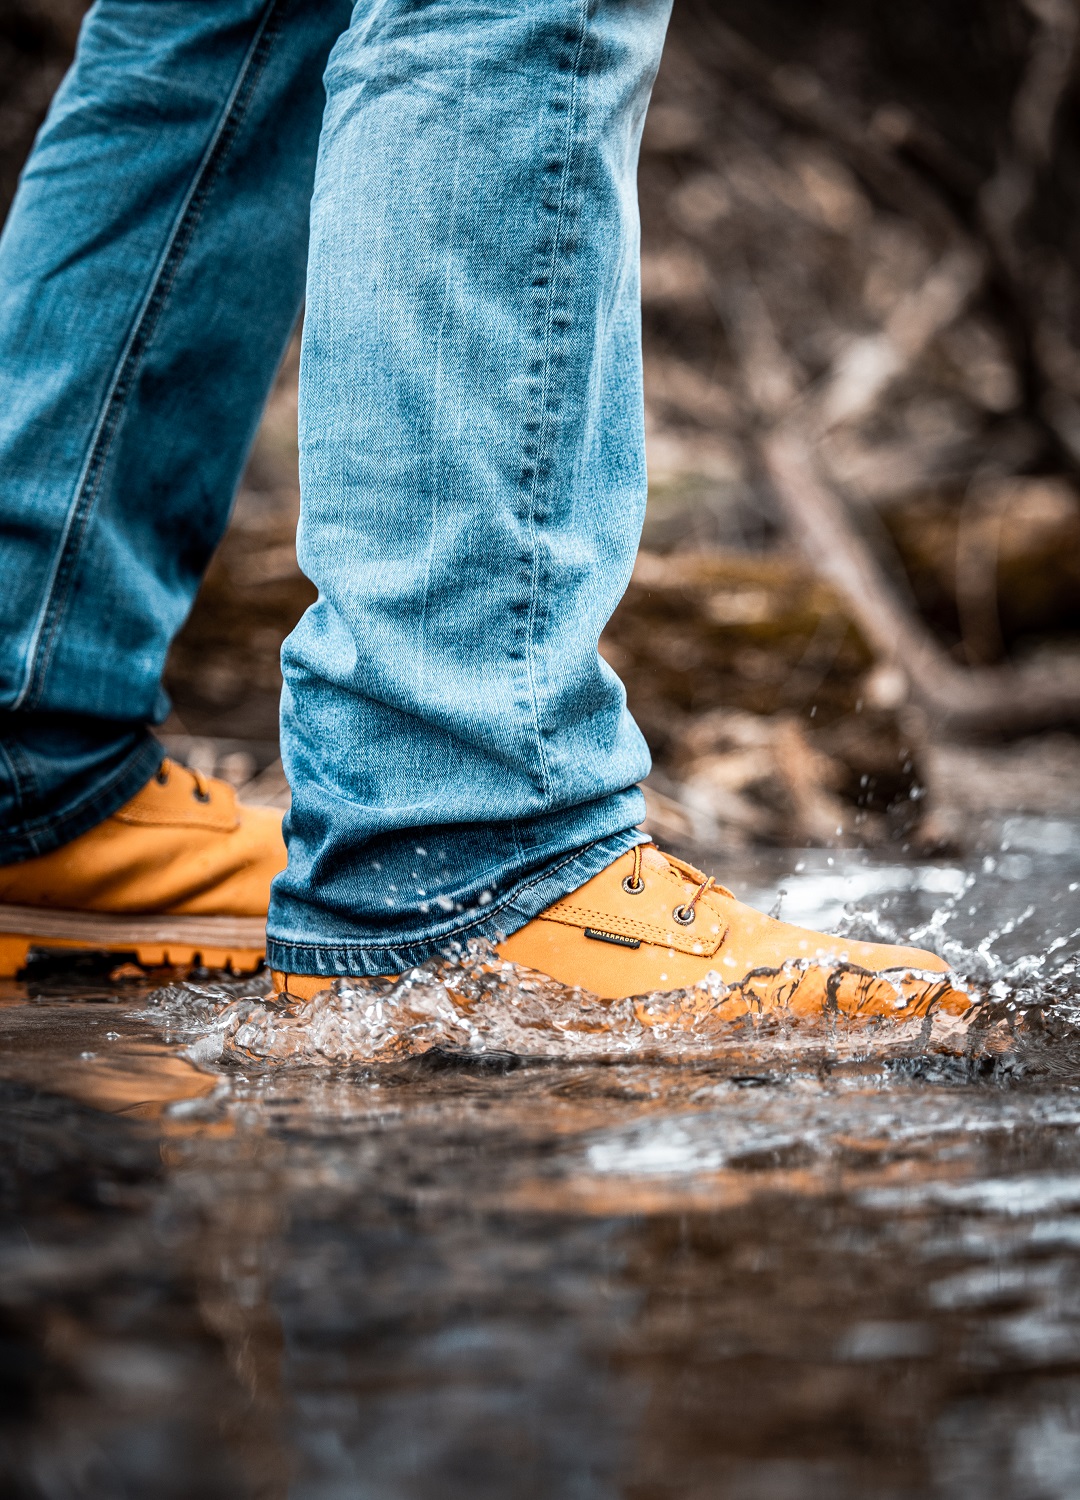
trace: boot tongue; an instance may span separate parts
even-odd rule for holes
[[[688,885],[698,884],[705,879],[704,874],[692,866],[665,854],[653,845],[642,848],[642,869],[666,873],[675,873]]]
[[[642,851],[642,866],[646,869],[651,869],[663,873],[672,868],[668,860],[655,845],[640,846]]]
[[[642,870],[653,870],[664,873],[675,872],[690,889],[705,879],[704,874],[693,866],[666,855],[654,845],[642,846]],[[726,887],[714,882],[710,888],[710,892],[735,899],[733,892]]]

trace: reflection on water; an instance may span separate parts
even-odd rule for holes
[[[12,1493],[31,1496],[449,1497],[733,1497],[744,1500],[936,1496],[1068,1500],[1080,1493],[1080,997],[1076,955],[1080,839],[1070,824],[1007,827],[994,854],[957,864],[883,865],[850,853],[742,858],[742,890],[794,920],[935,946],[972,982],[968,1016],[862,1016],[855,1005],[816,1016],[763,1016],[719,992],[615,1008],[512,980],[475,954],[397,985],[332,992],[305,1010],[272,1002],[265,984],[89,978],[46,969],[5,992],[0,1132],[3,1461]]]

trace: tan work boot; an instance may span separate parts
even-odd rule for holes
[[[757,1004],[783,1005],[797,1013],[818,1013],[826,1002],[864,1013],[922,1012],[930,1004],[954,1013],[968,1009],[968,996],[951,985],[947,963],[922,950],[831,937],[774,920],[747,906],[689,865],[646,844],[628,852],[579,888],[551,906],[498,946],[501,957],[607,1000],[689,988],[715,970],[729,987],[744,985]],[[273,974],[277,989],[305,1000],[332,983],[326,977]],[[887,974],[879,983],[865,976]]]
[[[271,880],[287,863],[278,809],[239,805],[231,786],[165,760],[156,775],[125,805],[99,825],[53,852],[0,868],[0,976],[12,976],[25,964],[30,948],[132,952],[141,964],[187,964],[199,960],[209,966],[254,969],[265,955],[265,927]]]

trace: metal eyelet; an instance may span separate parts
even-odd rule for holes
[[[155,776],[156,783],[163,786],[169,783],[169,771],[160,766]]]
[[[682,906],[676,906],[672,914],[675,920],[682,925],[688,926],[694,923],[696,916],[695,908]]]
[[[622,881],[622,887],[627,894],[636,895],[641,894],[645,888],[645,884],[644,880],[640,879],[635,883],[631,876],[627,876]]]
[[[192,793],[195,800],[200,803],[205,804],[211,802],[211,795],[208,791],[204,792],[196,788]]]

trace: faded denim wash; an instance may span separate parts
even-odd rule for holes
[[[27,169],[0,248],[0,858],[21,858],[68,840],[122,804],[154,770],[162,753],[144,726],[164,716],[163,661],[226,521],[238,474],[308,277],[301,375],[301,564],[320,594],[283,648],[282,752],[293,793],[287,870],[274,885],[268,955],[276,968],[330,974],[395,972],[466,936],[507,934],[638,841],[647,751],[596,641],[629,580],[645,499],[635,171],[640,130],[671,0],[535,0],[516,6],[365,0],[353,7],[296,0],[98,0]]]

